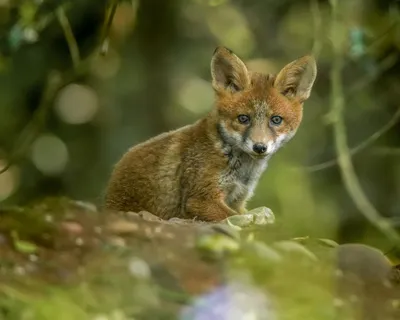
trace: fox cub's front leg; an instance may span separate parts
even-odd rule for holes
[[[228,217],[232,224],[238,224],[241,226],[246,226],[254,224],[261,225],[273,223],[275,219],[272,210],[266,207],[259,207],[248,210],[246,208],[246,200],[241,200],[234,203],[231,207],[238,213],[234,216]]]
[[[199,220],[214,222],[221,221],[229,217],[234,215],[238,215],[239,213],[227,206],[221,198],[202,199],[200,198],[193,197],[188,199],[186,205],[186,215],[191,218],[198,217]]]
[[[247,213],[248,210],[246,208],[246,201],[241,200],[236,202],[231,205],[232,209],[238,213],[235,214],[243,214]]]

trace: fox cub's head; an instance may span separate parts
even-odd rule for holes
[[[266,75],[249,71],[246,66],[235,54],[225,47],[218,47],[215,51],[211,62],[212,84],[217,94],[216,109],[219,133],[224,142],[234,148],[240,149],[253,157],[258,158],[269,156],[276,152],[282,145],[290,140],[296,132],[302,119],[302,110],[303,102],[308,99],[317,73],[316,64],[313,56],[306,56],[288,64],[276,75]]]

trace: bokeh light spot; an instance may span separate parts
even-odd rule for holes
[[[39,171],[46,175],[56,175],[61,174],[64,170],[67,164],[68,160],[68,152],[67,148],[65,144],[62,140],[55,136],[50,134],[46,134],[39,137],[35,140],[32,146],[32,161]]]
[[[255,43],[253,35],[248,26],[246,18],[243,15],[238,9],[231,5],[222,5],[211,9],[207,17],[207,22],[211,32],[218,40],[221,44],[226,46],[233,50],[237,54],[244,58],[250,55],[254,49]]]
[[[254,71],[256,70],[261,73],[270,74],[270,73],[275,74],[279,72],[280,71],[280,67],[284,66],[280,65],[274,61],[269,59],[253,59],[248,61],[247,62],[246,64],[249,69]]]
[[[81,124],[86,123],[92,120],[98,110],[99,104],[98,97],[95,91],[88,86],[76,84],[70,84],[61,90],[58,96],[55,106],[56,111],[61,120],[70,124]]]
[[[210,109],[214,99],[213,91],[210,83],[199,78],[192,78],[186,81],[179,92],[179,102],[181,106],[190,111],[197,114],[201,114]]]
[[[104,56],[99,56],[93,59],[91,65],[91,73],[98,77],[102,79],[107,79],[115,76],[118,71],[120,67],[120,56],[116,51],[109,47],[107,54]]]
[[[13,166],[11,166],[8,170],[0,175],[0,201],[2,201],[8,198],[17,190],[19,183],[20,178],[19,175],[19,171],[17,167]],[[0,169],[2,169],[7,165],[7,161],[1,160],[0,161]]]

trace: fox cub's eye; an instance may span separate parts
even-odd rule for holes
[[[238,121],[242,124],[248,124],[250,121],[250,117],[246,115],[239,115],[238,117]]]
[[[283,117],[278,116],[275,116],[271,117],[270,121],[272,125],[279,125],[281,124],[283,119],[281,118]]]

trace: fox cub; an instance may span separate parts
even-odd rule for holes
[[[203,221],[219,221],[233,215],[246,213],[246,202],[252,195],[258,181],[272,155],[294,136],[302,120],[302,110],[304,101],[308,99],[317,73],[316,63],[312,56],[305,56],[288,64],[276,75],[266,75],[250,71],[242,60],[230,50],[224,47],[217,47],[212,57],[211,64],[212,86],[216,94],[215,105],[207,116],[190,125],[154,137],[131,148],[114,167],[105,195],[105,208],[113,210],[138,212],[144,210],[152,213],[164,219],[175,217],[186,218],[196,218]]]

